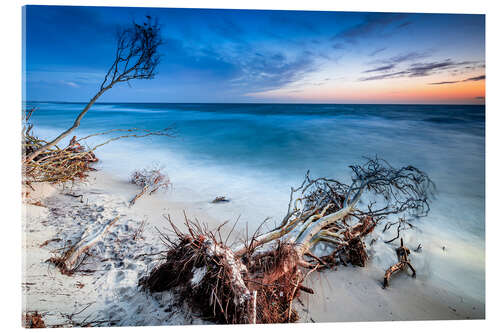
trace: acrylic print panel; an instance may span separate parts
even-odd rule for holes
[[[234,10],[102,7],[24,6],[23,182],[24,233],[23,324],[30,327],[117,326],[360,321],[475,319],[485,317],[484,211],[485,67],[485,15],[397,13]]]

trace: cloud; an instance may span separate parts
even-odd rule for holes
[[[440,70],[444,69],[449,68],[456,65],[451,59],[446,59],[446,60],[439,62],[419,63],[411,65],[409,69],[410,72],[410,76],[417,76],[415,77],[425,76],[429,75],[432,71]]]
[[[379,53],[380,53],[387,49],[387,47],[384,47],[377,49],[370,53],[369,56],[372,57],[378,54]]]
[[[399,64],[408,61],[417,61],[426,58],[430,56],[430,52],[417,52],[413,51],[411,52],[403,53],[389,58],[376,60],[372,63],[394,64]]]
[[[78,88],[79,86],[79,85],[73,82],[69,81],[64,81],[61,83],[68,85],[68,86]]]
[[[476,81],[486,80],[485,79],[485,75],[481,75],[479,76],[471,77],[466,79],[453,81],[445,81],[429,83],[429,85],[438,85],[453,84],[461,82]]]
[[[62,88],[66,87],[77,88],[94,87],[101,82],[104,74],[103,72],[87,72],[71,71],[55,70],[51,71],[37,70],[28,70],[25,72],[26,76],[26,81],[30,86],[31,84]]]
[[[392,73],[378,75],[362,78],[361,77],[360,81],[366,81],[379,80],[391,78],[407,76],[409,73],[408,71],[401,71]]]
[[[462,81],[440,81],[442,82],[437,82],[429,83],[429,85],[438,85],[453,84],[454,84]]]
[[[359,80],[362,81],[379,80],[383,79],[401,77],[421,77],[428,76],[434,73],[457,68],[461,68],[467,65],[474,63],[469,61],[456,62],[449,59],[444,59],[446,60],[435,62],[419,63],[415,63],[408,66],[404,69],[396,72],[362,78]],[[445,81],[441,82],[437,82],[436,84],[450,84],[456,82],[450,81]],[[364,72],[364,73],[371,72],[375,72],[379,69],[385,67],[379,67]],[[478,80],[481,78],[477,77],[478,78],[470,78],[471,80],[474,79]],[[405,58],[404,57],[405,61],[409,58]],[[395,65],[396,63],[390,64]]]
[[[409,21],[405,21],[407,22],[404,22],[399,25],[398,24],[398,28],[400,28],[400,29],[410,25],[413,23]]]
[[[409,14],[395,13],[372,13],[365,16],[364,20],[362,22],[341,31],[332,37],[333,40],[340,40],[351,43],[357,43],[358,39],[365,37],[380,37],[396,31],[403,27],[400,23],[397,27],[390,27],[394,23],[400,21],[406,18]]]
[[[387,65],[371,69],[363,71],[365,72],[363,73],[377,72],[386,71],[391,69],[395,67],[394,63],[389,65]]]
[[[394,68],[400,64],[409,61],[414,61],[424,59],[430,55],[426,52],[409,52],[407,53],[403,53],[389,58],[381,59],[376,60],[371,62],[371,64],[384,64],[384,66],[380,66],[376,67],[363,71],[363,73],[377,72],[382,71],[386,71]],[[382,49],[376,50],[375,54],[386,49],[384,48]],[[393,73],[396,74],[398,73]]]
[[[472,77],[465,80],[463,81],[478,81],[485,80],[485,75],[479,75],[481,76]]]
[[[170,38],[166,42],[163,50],[168,60],[161,65],[162,72],[169,73],[171,77],[176,77],[178,82],[189,84],[194,84],[202,80],[210,80],[211,83],[227,89],[245,89],[245,92],[252,92],[267,89],[275,89],[299,79],[314,68],[315,55],[307,50],[293,53],[267,50],[261,48],[257,49],[248,44],[238,44],[222,48],[215,48],[208,45],[201,47],[197,45],[187,45],[182,40]]]
[[[315,67],[312,55],[310,53],[304,52],[293,57],[289,57],[280,52],[272,54],[266,54],[263,56],[253,56],[238,58],[243,60],[234,59],[241,71],[241,75],[233,81],[245,86],[249,89],[253,91],[263,90],[273,88],[279,88],[287,84],[295,81],[301,78]]]
[[[477,100],[485,100],[485,97],[483,96],[478,96],[474,98]]]

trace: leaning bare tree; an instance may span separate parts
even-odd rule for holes
[[[304,182],[297,188],[292,188],[287,212],[280,224],[269,232],[259,233],[233,247],[228,246],[217,230],[212,232],[201,226],[186,219],[187,233],[183,233],[169,220],[176,236],[173,240],[163,233],[162,238],[167,246],[164,260],[140,281],[140,285],[152,292],[174,289],[187,299],[207,317],[222,323],[270,323],[296,321],[298,317],[291,304],[301,291],[313,293],[304,283],[307,276],[313,271],[347,263],[364,267],[368,257],[363,239],[378,226],[393,223],[391,217],[403,224],[414,218],[426,215],[429,210],[429,198],[434,190],[434,184],[425,173],[412,166],[395,168],[382,159],[374,158],[361,165],[352,165],[352,182],[348,185],[334,179],[318,178],[313,180],[307,172]]]
[[[138,79],[150,79],[154,78],[160,59],[160,57],[158,49],[162,42],[159,26],[157,22],[147,15],[147,20],[142,24],[135,23],[130,27],[119,31],[117,35],[117,44],[115,58],[97,92],[75,119],[73,125],[50,141],[41,143],[31,151],[25,154],[24,163],[28,163],[55,146],[77,128],[85,115],[99,98],[116,84],[122,82],[127,82]]]

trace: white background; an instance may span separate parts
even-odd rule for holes
[[[0,288],[1,319],[0,327],[6,331],[21,330],[21,194],[20,151],[21,111],[21,34],[21,6],[27,4],[66,5],[123,6],[158,7],[215,8],[312,10],[456,13],[469,13],[486,14],[486,212],[486,321],[450,321],[350,323],[241,326],[217,326],[203,327],[195,326],[139,328],[120,328],[120,332],[136,332],[140,331],[157,332],[168,330],[178,332],[197,332],[201,329],[208,332],[231,332],[235,330],[247,332],[284,330],[298,332],[310,331],[389,332],[431,332],[438,331],[471,332],[500,331],[499,292],[500,278],[498,264],[500,257],[499,239],[500,235],[498,207],[500,203],[500,184],[498,175],[499,147],[500,139],[499,106],[500,83],[498,78],[500,63],[499,45],[500,35],[498,1],[474,0],[465,1],[455,0],[420,0],[416,1],[386,0],[371,1],[367,0],[330,1],[310,0],[305,1],[291,0],[243,0],[238,2],[227,0],[186,0],[182,1],[134,0],[38,1],[2,0],[0,13],[1,17],[0,66],[5,74],[1,77],[0,130],[1,139],[0,152]],[[65,332],[69,329],[58,329],[58,332]],[[91,331],[104,330],[92,327]]]

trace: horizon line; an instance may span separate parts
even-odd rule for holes
[[[362,103],[364,102],[356,103],[322,102],[95,102],[94,104],[164,104],[257,104],[285,104],[289,105],[293,104],[298,105],[456,105],[486,106],[486,103],[419,103]],[[89,102],[87,101],[54,101],[46,100],[48,101],[32,100],[23,100],[22,103],[56,103],[79,104],[84,104]]]

